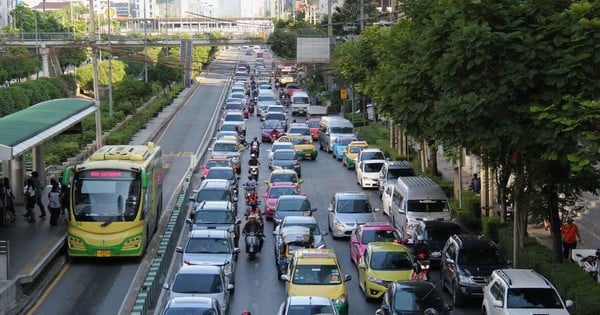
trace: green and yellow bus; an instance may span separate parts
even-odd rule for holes
[[[146,145],[108,145],[102,147],[81,164],[69,167],[62,173],[61,185],[69,185],[69,223],[67,240],[69,256],[107,257],[128,256],[143,256],[147,246],[158,226],[162,205],[162,192],[163,170],[161,148],[150,142]]]

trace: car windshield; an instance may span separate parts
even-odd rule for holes
[[[275,96],[269,95],[260,95],[258,96],[258,100],[259,102],[268,101],[274,102],[276,101],[274,97]]]
[[[399,239],[397,233],[393,230],[363,230],[361,244],[367,244],[373,242],[392,242]]]
[[[349,152],[352,153],[359,153],[362,149],[364,147],[358,146],[352,146],[349,148]]]
[[[223,124],[220,129],[220,131],[232,131],[237,132],[237,125],[235,124]]]
[[[296,265],[293,276],[292,283],[302,285],[324,285],[341,284],[342,280],[339,269],[336,265]]]
[[[270,129],[274,129],[277,128],[281,129],[282,127],[281,121],[277,120],[268,120],[264,122],[264,128]]]
[[[396,179],[400,177],[415,176],[415,174],[414,170],[406,168],[390,168],[387,175],[389,180],[390,179]]]
[[[166,309],[165,310],[163,314],[166,315],[216,315],[218,314],[216,310],[215,309],[199,306],[181,307],[178,306],[174,307],[170,307]]]
[[[407,200],[408,207],[408,211],[415,212],[422,212],[426,213],[439,212],[448,212],[449,208],[448,203],[444,200]]]
[[[223,284],[220,275],[214,274],[197,274],[188,273],[184,274],[178,274],[175,279],[171,291],[182,294],[198,294],[223,293]]]
[[[288,182],[297,183],[297,176],[295,172],[293,173],[272,173],[271,176],[270,181],[271,183],[282,182]]]
[[[231,165],[230,160],[226,160],[225,159],[221,160],[211,160],[207,161],[206,166],[206,168],[211,169],[209,168],[216,167],[227,167]]]
[[[230,192],[227,190],[202,189],[198,193],[196,197],[196,202],[207,201],[228,201],[230,198]]]
[[[312,139],[308,138],[298,137],[290,137],[290,141],[295,145],[307,144],[311,144],[312,143]]]
[[[351,142],[356,140],[354,139],[338,139],[338,141],[337,142],[339,146],[346,146]]]
[[[371,269],[376,270],[411,270],[413,267],[411,262],[406,252],[374,252],[370,260],[370,265]]]
[[[333,309],[332,309],[331,305],[290,305],[287,310],[286,314],[291,315],[322,315],[335,314]]]
[[[385,159],[384,153],[377,151],[374,152],[363,152],[361,156],[361,160],[382,159],[381,160]]]
[[[406,288],[399,288],[394,295],[394,310],[400,313],[405,312],[418,312],[423,313],[428,308],[433,308],[439,310],[445,309],[445,307],[442,300],[433,287],[429,289],[423,288],[415,288],[410,287]]]
[[[236,114],[230,114],[226,115],[224,120],[227,121],[244,121],[244,117],[242,115]]]
[[[216,254],[221,253],[231,253],[230,242],[225,238],[190,238],[185,249],[185,253],[212,253]]]
[[[293,226],[299,226],[306,227],[310,229],[313,235],[321,235],[320,230],[317,224],[315,223],[300,223],[286,222],[281,228]]]
[[[235,219],[231,211],[226,211],[205,210],[201,211],[196,211],[194,218],[194,224],[216,224],[220,223],[233,224]]]
[[[503,260],[501,255],[496,249],[490,248],[484,249],[461,249],[459,255],[459,263],[463,265],[502,265],[504,261]]]
[[[508,291],[506,308],[511,309],[562,309],[563,307],[559,297],[554,289],[550,288],[510,288]]]
[[[230,94],[229,98],[236,99],[242,99],[244,98],[244,94],[238,93],[234,93]]]
[[[311,206],[309,201],[305,199],[280,199],[278,203],[277,210],[278,211],[309,211],[311,210]]]
[[[318,128],[320,123],[319,121],[307,121],[306,123],[309,128]]]
[[[206,176],[207,179],[222,179],[233,180],[235,177],[234,173],[232,169],[221,169],[211,168]]]
[[[379,173],[384,163],[365,163],[364,168],[364,172],[367,173]]]
[[[368,213],[372,212],[370,204],[368,200],[362,199],[342,199],[338,201],[336,212],[341,213]]]
[[[274,198],[278,198],[283,195],[296,195],[298,194],[296,189],[292,187],[275,187],[277,188],[272,188],[271,187],[270,192],[268,197],[272,199]]]
[[[351,127],[331,127],[330,129],[332,134],[352,134],[353,132],[353,128]]]
[[[284,113],[285,111],[284,107],[280,106],[269,106],[268,108],[268,112],[279,113]]]
[[[293,151],[287,151],[279,150],[273,153],[273,160],[295,160],[296,158],[296,153]]]
[[[266,119],[271,120],[278,120],[282,121],[286,119],[284,114],[282,113],[271,112],[267,115]]]
[[[237,152],[238,150],[236,143],[229,143],[221,142],[217,142],[214,144],[213,151],[218,152]]]
[[[227,103],[225,107],[225,110],[243,110],[243,106],[241,104],[237,103]]]

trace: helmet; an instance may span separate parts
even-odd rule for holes
[[[250,180],[254,179],[253,178],[253,177],[250,173],[248,176],[249,181]]]
[[[254,141],[258,141],[257,138],[258,137],[254,137],[253,139]]]
[[[250,311],[245,311],[240,314],[242,315],[252,315]]]
[[[256,158],[256,154],[252,153],[250,156],[250,158]]]
[[[422,235],[418,235],[417,237],[417,241],[423,241],[424,239]]]
[[[424,311],[424,315],[437,315],[439,314],[437,310],[433,308],[429,308]]]
[[[248,215],[248,220],[256,220],[257,219],[256,215],[250,215],[249,217]]]

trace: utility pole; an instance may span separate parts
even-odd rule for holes
[[[146,58],[147,54],[147,19],[146,21],[147,15],[146,4],[147,0],[143,0],[144,2],[144,79],[147,84],[148,80],[148,67]]]
[[[112,61],[111,38],[111,8],[110,4],[111,4],[110,0],[108,0],[108,12],[107,10],[108,16],[108,50],[109,54],[108,63],[109,68],[108,71],[108,85],[109,111],[109,117],[113,118],[113,106],[112,83]]]
[[[364,28],[364,0],[360,0],[360,31],[361,33]]]
[[[96,145],[99,149],[102,145],[102,133],[101,114],[99,93],[98,70],[98,56],[96,44],[95,16],[94,7],[94,0],[89,0],[90,14],[90,42],[92,51],[93,79],[93,85],[95,104],[97,108],[95,115],[96,129]]]
[[[333,42],[333,37],[332,18],[332,0],[328,0],[328,21],[328,25],[327,27],[330,44]]]

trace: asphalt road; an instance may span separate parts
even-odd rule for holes
[[[113,259],[105,261],[101,261],[94,259],[73,259],[66,264],[29,314],[104,314],[109,315],[118,314],[121,305],[128,293],[140,263],[140,259]],[[227,62],[216,61],[215,73],[208,74],[205,84],[201,84],[196,93],[173,119],[157,142],[162,148],[165,167],[167,168],[163,188],[163,210],[169,205],[177,187],[187,171],[194,155],[203,141],[210,140],[211,131],[207,130],[211,118],[217,106],[218,99],[226,83],[227,76],[223,73],[231,73],[233,69],[233,64],[229,58]]]

